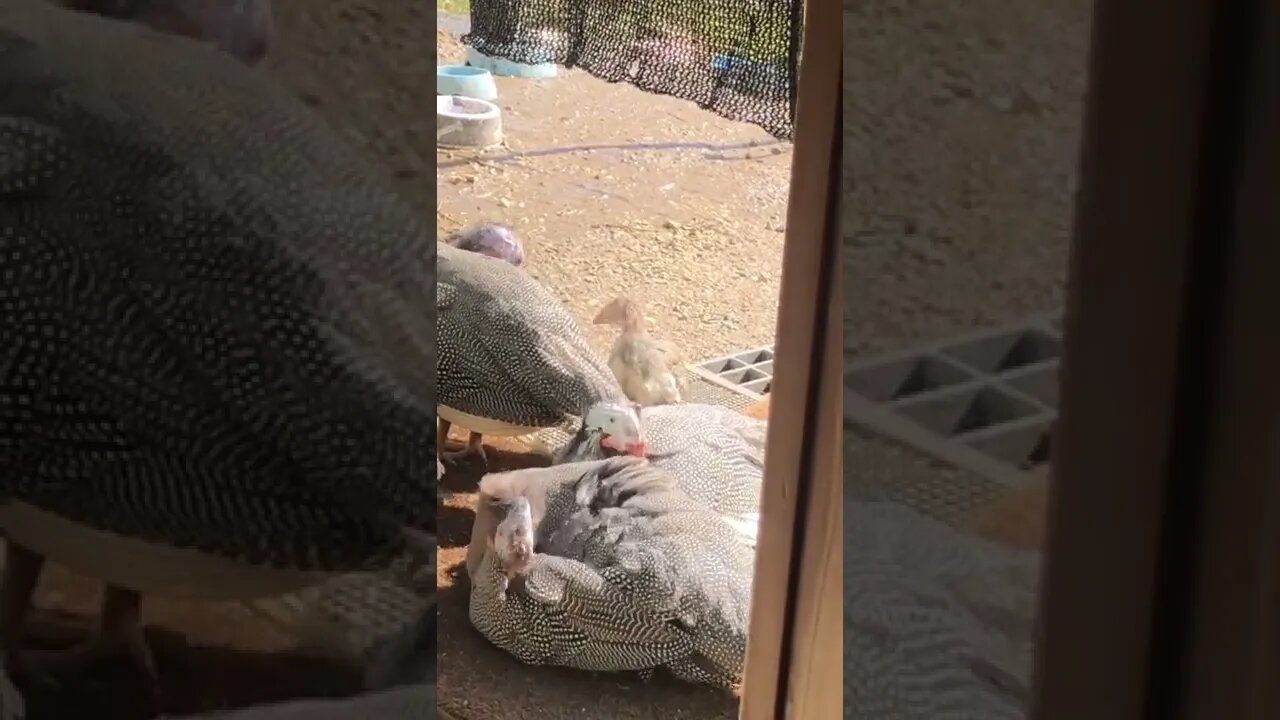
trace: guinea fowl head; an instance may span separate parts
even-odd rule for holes
[[[459,232],[450,238],[449,244],[459,249],[484,255],[507,262],[513,266],[520,267],[524,264],[525,256],[523,245],[512,229],[506,226],[494,223],[486,223]]]
[[[249,65],[256,65],[265,57],[272,41],[273,23],[269,0],[64,0],[64,5],[69,8],[120,20],[136,22],[166,33],[183,36],[212,44]]]
[[[518,496],[507,500],[490,500],[498,505],[497,509],[502,518],[495,529],[492,543],[493,549],[504,571],[509,577],[520,574],[527,565],[533,554],[534,544],[534,537],[531,507],[527,498]]]
[[[640,332],[644,330],[645,320],[643,312],[638,303],[626,297],[617,297],[600,309],[593,320],[593,324],[599,325],[604,324],[617,326],[628,332]]]
[[[596,446],[607,456],[615,456],[621,454],[643,457],[648,455],[647,437],[641,420],[640,407],[633,404],[613,402],[605,402],[593,406],[587,413],[583,421],[583,430],[589,445]]]

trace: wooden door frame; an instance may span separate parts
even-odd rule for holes
[[[1280,236],[1280,140],[1280,12],[1275,1],[1199,0],[1161,7],[1158,23],[1144,4],[1099,0],[1096,10],[1065,337],[1061,415],[1055,440],[1046,569],[1042,590],[1034,720],[1257,720],[1280,717],[1280,451],[1275,448],[1280,391],[1271,376],[1280,365],[1280,338],[1273,317]]]
[[[747,657],[739,717],[745,720],[826,720],[839,717],[842,711],[842,544],[843,302],[837,233],[840,188],[842,27],[841,6],[834,0],[808,0],[806,18],[775,352],[775,377],[770,396],[770,418]]]

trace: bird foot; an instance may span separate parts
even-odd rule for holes
[[[25,649],[10,655],[11,670],[14,674],[46,688],[55,688],[108,660],[124,659],[138,671],[148,691],[158,692],[159,680],[153,655],[139,627],[99,633],[87,640],[65,649],[49,651]]]
[[[467,461],[475,456],[486,468],[488,463],[487,456],[482,443],[482,436],[474,433],[463,448],[452,450],[443,450],[440,454],[441,458],[451,464],[455,464]]]

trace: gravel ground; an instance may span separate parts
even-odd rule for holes
[[[438,151],[439,204],[436,224],[442,234],[481,220],[504,222],[520,230],[527,245],[529,272],[545,284],[583,325],[596,347],[604,353],[614,337],[609,331],[589,325],[596,311],[613,296],[626,293],[643,304],[655,334],[678,343],[690,361],[773,344],[791,153],[789,144],[776,142],[758,127],[727,121],[682,100],[646,94],[626,84],[609,84],[575,70],[547,82],[497,78],[507,142],[503,147],[483,152]],[[440,54],[442,60],[457,61],[464,51],[452,42]]]
[[[988,0],[961,3],[921,0],[911,2],[845,3],[844,158],[845,344],[848,353],[861,354],[1008,320],[1061,306],[1063,294],[1091,4],[1085,0],[1060,0],[1018,5]]]

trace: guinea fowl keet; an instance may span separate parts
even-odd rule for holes
[[[613,345],[607,362],[628,397],[633,401],[642,405],[674,404],[682,402],[682,383],[671,367],[679,361],[679,353],[673,344],[649,337],[642,308],[634,301],[625,297],[618,297],[606,304],[593,319],[594,324],[609,324],[620,328],[620,333]]]
[[[0,459],[7,471],[0,489],[0,521],[8,546],[0,603],[0,643],[14,671],[40,672],[20,651],[18,639],[45,559],[106,583],[99,636],[65,659],[74,665],[109,651],[125,651],[149,668],[137,610],[143,593],[208,600],[245,600],[289,592],[341,573],[382,567],[405,550],[408,529],[435,533],[434,433],[434,244],[419,218],[362,159],[300,102],[222,51],[136,25],[71,11],[44,0],[0,0],[0,265],[6,272],[0,294]],[[147,8],[201,9],[193,18],[219,19],[218,3],[155,0]]]
[[[593,671],[650,671],[662,667],[685,681],[728,687],[740,681],[745,654],[754,555],[736,538],[736,532],[716,514],[680,490],[669,474],[641,458],[622,457],[489,475],[481,480],[477,514],[466,563],[471,580],[469,616],[474,626],[494,644],[524,662],[537,665],[558,665]]]
[[[438,279],[436,287],[438,342],[437,386],[441,423],[439,441],[443,445],[450,424],[458,424],[474,433],[465,450],[441,453],[448,459],[460,459],[474,454],[485,459],[480,435],[521,436],[580,417],[590,407],[605,400],[626,400],[612,373],[596,357],[573,318],[550,292],[525,272],[503,261],[443,244],[438,247]]]

